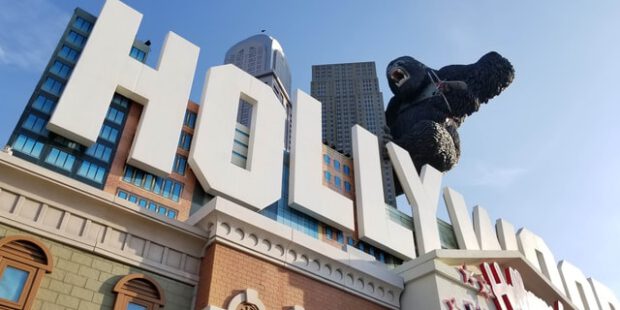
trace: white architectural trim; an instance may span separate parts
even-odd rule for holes
[[[296,101],[293,107],[292,135],[290,162],[289,193],[289,207],[296,209],[338,229],[350,232],[355,230],[353,202],[352,200],[330,189],[322,184],[323,175],[322,162],[322,156],[321,103],[299,89],[296,94]]]
[[[3,223],[41,236],[68,245],[131,265],[193,285],[197,284],[203,247],[207,239],[204,231],[180,222],[149,214],[124,200],[116,200],[111,195],[22,160],[5,154],[0,154],[0,218]]]
[[[437,211],[441,187],[442,173],[438,171],[429,165],[422,166],[420,176],[408,153],[403,149],[392,142],[388,142],[386,147],[398,179],[401,183],[404,192],[412,211],[416,236],[415,235],[419,254],[423,254],[436,249],[441,249],[441,243],[438,225],[437,224]]]
[[[206,192],[214,196],[222,196],[255,210],[260,210],[279,200],[281,195],[285,126],[286,112],[269,86],[233,65],[224,65],[210,68],[207,74],[192,146],[189,157],[189,163],[196,177]],[[241,98],[252,104],[252,122],[250,130],[247,157],[247,169],[237,166],[231,162],[232,153],[234,146],[238,105]]]
[[[238,294],[232,298],[228,305],[227,310],[237,310],[238,306],[244,303],[249,303],[257,306],[258,310],[268,310],[258,296],[258,292],[253,289],[247,288],[246,290]]]
[[[505,265],[509,266],[519,271],[524,280],[526,289],[546,301],[554,301],[559,300],[565,305],[565,310],[572,309],[578,309],[573,302],[564,295],[562,291],[558,290],[547,278],[518,251],[492,251],[470,250],[435,250],[421,256],[414,260],[406,262],[393,271],[403,277],[406,286],[410,283],[431,274],[436,273],[446,278],[450,279],[456,284],[466,287],[458,271],[448,266],[463,265],[475,265],[485,262],[493,261]]]
[[[189,222],[207,230],[212,241],[216,241],[282,266],[389,308],[399,309],[399,297],[403,287],[402,278],[392,273],[382,264],[359,259],[355,254],[349,253],[311,237],[220,197],[216,197],[190,218]]]
[[[359,238],[364,241],[403,259],[414,259],[416,255],[413,231],[390,219],[386,213],[386,208],[394,208],[385,203],[378,138],[374,135],[359,125],[354,125],[352,129],[352,144],[354,163],[357,225]]]

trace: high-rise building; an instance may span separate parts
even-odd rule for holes
[[[377,136],[381,146],[383,142],[385,123],[385,118],[382,93],[379,88],[375,63],[371,62],[353,63],[317,65],[312,66],[311,95],[322,103],[322,130],[324,142],[329,145],[347,154],[351,154],[352,141],[351,134],[351,127],[357,123]],[[385,202],[395,207],[394,179],[391,165],[386,158],[382,163],[382,168]]]
[[[250,37],[239,42],[232,46],[225,54],[225,64],[233,64],[267,84],[271,87],[279,100],[286,110],[286,116],[285,149],[290,149],[290,141],[292,110],[290,97],[291,89],[291,75],[288,63],[283,50],[279,42],[272,37],[264,34],[259,34]],[[239,103],[238,114],[238,122],[247,128],[251,128],[252,107],[251,103],[241,98]]]

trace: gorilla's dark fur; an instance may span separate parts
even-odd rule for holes
[[[390,88],[394,95],[388,105],[386,112],[386,121],[389,128],[392,141],[407,150],[418,170],[425,164],[429,164],[440,171],[450,170],[458,161],[460,154],[460,145],[457,129],[467,117],[478,110],[482,104],[501,93],[514,79],[514,69],[509,61],[496,52],[490,52],[471,65],[450,65],[437,70],[429,68],[412,57],[406,56],[395,59],[387,66],[387,76]]]

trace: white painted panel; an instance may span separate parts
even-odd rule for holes
[[[561,275],[565,290],[569,299],[581,309],[597,309],[598,307],[596,299],[593,290],[582,271],[577,267],[567,261],[563,260],[559,262],[558,267]]]
[[[473,210],[474,228],[479,245],[482,250],[500,250],[501,248],[497,236],[496,232],[494,228],[491,223],[487,210],[479,206],[475,206]]]
[[[499,218],[496,222],[496,229],[499,241],[503,250],[518,251],[518,246],[516,237],[516,233],[514,227],[511,223],[507,221]]]
[[[532,232],[522,227],[517,234],[517,239],[520,252],[524,255],[527,260],[547,277],[559,291],[565,294],[565,292],[559,272],[555,262],[556,262],[553,254],[543,239]]]
[[[255,210],[263,209],[279,199],[281,194],[283,155],[283,139],[285,127],[285,111],[269,86],[233,65],[225,65],[210,68],[207,75],[190,155],[189,162],[197,178],[206,192],[216,196],[222,196]],[[238,102],[242,95],[246,101],[253,101],[253,118],[247,160],[247,170],[232,163],[231,159],[235,135]]]
[[[473,226],[469,217],[465,201],[462,195],[450,188],[445,188],[444,193],[444,198],[458,244],[460,249],[467,250],[479,250],[480,248],[475,234],[473,228]]]
[[[293,111],[292,144],[290,162],[289,197],[289,205],[293,208],[310,215],[330,225],[349,232],[354,230],[353,201],[338,193],[322,185],[323,172],[322,167],[322,138],[321,103],[302,91],[298,89]]]
[[[613,291],[598,281],[592,278],[588,278],[588,282],[589,282],[594,292],[598,305],[601,310],[615,310],[620,309],[620,302],[617,298]]]
[[[415,233],[419,255],[424,254],[437,249],[441,249],[441,243],[437,221],[437,211],[442,175],[441,173],[429,165],[425,165],[421,171],[421,176],[419,176],[408,152],[390,141],[386,146],[395,171],[404,191],[412,210]]]
[[[385,203],[384,198],[380,156],[377,137],[359,125],[355,125],[352,129],[352,140],[355,175],[357,218],[358,235],[361,239],[389,252],[397,252],[398,256],[410,259],[415,258],[415,246],[412,231],[390,220],[386,212],[386,208],[393,208]]]
[[[170,31],[166,37],[157,69],[151,68],[128,56],[143,15],[117,0],[108,0],[105,4],[60,99],[47,127],[51,131],[90,147],[96,140],[115,90],[145,106],[128,160],[129,163],[155,174],[164,175],[171,172],[181,128],[198,58],[199,48]]]

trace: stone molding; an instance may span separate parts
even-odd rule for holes
[[[105,193],[98,190],[89,188],[87,193],[80,191],[81,184],[50,171],[30,171],[28,163],[16,158],[9,158],[10,162],[18,160],[21,162],[11,165],[5,161],[5,154],[0,154],[0,220],[5,224],[90,252],[134,266],[193,285],[198,282],[200,264],[206,237],[201,230],[181,223],[170,224],[163,218],[150,218],[135,206],[124,204],[122,200],[106,200],[101,198]],[[24,183],[42,180],[49,187],[48,191],[59,192],[63,190],[74,191],[65,199],[78,201],[79,208],[58,202],[44,194],[37,195]],[[116,218],[122,220],[123,224],[112,222]],[[91,192],[98,192],[98,197],[93,197]],[[180,238],[185,238],[184,242],[175,242]],[[187,226],[191,229],[186,230],[178,226]],[[100,208],[110,208],[103,212]],[[10,171],[6,168],[17,168]],[[100,218],[97,214],[106,216]],[[22,180],[12,182],[18,178]]]
[[[390,272],[387,268],[327,244],[281,224],[220,197],[216,197],[187,221],[208,231],[210,242],[218,242],[266,260],[333,286],[381,305],[394,309],[399,309],[400,305],[399,298],[404,286],[402,278]]]

